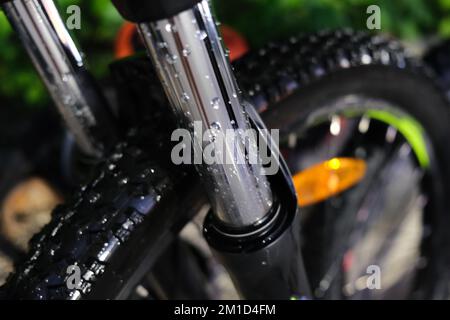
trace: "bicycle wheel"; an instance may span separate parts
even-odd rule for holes
[[[251,78],[240,71],[241,81],[261,109],[268,109],[264,116],[270,128],[281,128],[281,148],[293,175],[302,209],[303,247],[305,263],[316,297],[336,299],[447,298],[448,284],[448,237],[445,230],[449,225],[449,170],[447,164],[450,158],[447,143],[450,122],[448,104],[442,93],[414,62],[405,58],[398,44],[382,37],[344,31],[339,31],[292,39],[289,44],[272,44],[256,53],[260,62],[245,67]],[[264,76],[254,76],[263,68]],[[274,101],[280,101],[277,105],[269,105]]]

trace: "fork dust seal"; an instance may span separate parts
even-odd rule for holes
[[[266,220],[250,227],[234,229],[222,224],[210,212],[206,217],[204,225],[204,236],[215,254],[224,265],[230,274],[241,295],[246,299],[279,299],[306,298],[310,296],[309,287],[303,264],[299,243],[299,219],[296,210],[287,210],[279,202],[268,215]]]
[[[241,295],[247,299],[278,299],[307,298],[311,297],[308,280],[304,267],[300,245],[300,225],[296,193],[291,179],[291,175],[282,157],[274,157],[280,167],[276,175],[268,176],[275,200],[270,212],[255,224],[239,228],[226,225],[211,212],[206,216],[204,224],[204,235],[211,248],[230,274]],[[253,108],[248,108],[251,127],[259,131],[265,128],[261,119]],[[271,143],[271,154],[279,154],[278,148],[273,148],[275,144]]]

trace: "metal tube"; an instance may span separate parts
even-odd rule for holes
[[[9,21],[18,34],[22,42],[51,95],[59,111],[76,140],[80,148],[89,155],[99,155],[103,144],[93,131],[102,130],[99,122],[107,119],[99,119],[94,116],[93,110],[94,106],[97,111],[107,113],[104,98],[98,91],[94,89],[83,63],[82,57],[66,28],[52,0],[13,0],[1,5]]]
[[[253,146],[245,143],[242,132],[250,127],[244,104],[234,78],[211,12],[207,0],[201,2],[191,9],[182,12],[171,18],[152,22],[139,23],[139,29],[175,112],[182,120],[183,128],[189,128],[195,148],[202,150],[207,144],[217,144],[216,135],[232,132],[238,137],[232,141],[227,139],[224,145],[215,145],[217,149],[224,150],[224,158],[234,160],[219,164],[199,164],[197,168],[206,182],[207,191],[215,214],[219,220],[226,224],[236,227],[248,226],[256,223],[265,217],[272,207],[273,199],[271,190],[267,177],[262,174],[260,164],[249,161],[248,155]],[[196,133],[194,124],[201,124],[204,130],[210,129],[213,133],[208,142]]]

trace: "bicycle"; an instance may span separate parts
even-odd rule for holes
[[[74,136],[81,154],[77,157],[97,164],[90,172],[91,179],[66,205],[55,208],[51,223],[31,239],[29,257],[16,268],[3,289],[6,298],[39,299],[135,299],[138,287],[145,283],[146,298],[195,297],[215,297],[207,290],[209,272],[207,259],[191,246],[177,241],[180,230],[200,212],[208,211],[203,224],[203,235],[216,258],[226,269],[243,298],[255,299],[359,298],[366,297],[446,298],[448,293],[448,204],[450,151],[447,146],[450,118],[447,101],[424,67],[406,55],[398,43],[382,36],[344,30],[294,37],[285,42],[271,44],[235,62],[235,73],[231,68],[207,0],[150,1],[112,0],[123,18],[136,24],[149,57],[138,56],[116,62],[111,66],[120,110],[115,114],[83,64],[83,58],[66,30],[53,1],[48,0],[2,1],[2,7],[43,79],[67,127]],[[230,130],[238,135],[237,143],[225,146],[224,153],[232,154],[231,163],[195,163],[195,172],[190,165],[175,166],[173,162],[172,132],[179,127],[190,133],[193,148],[205,147],[206,142],[195,133],[195,122],[213,130],[208,143],[215,146],[221,133]],[[359,285],[367,280],[366,268],[381,261],[392,267],[388,249],[395,247],[392,242],[379,241],[398,237],[405,221],[414,226],[413,238],[403,239],[400,251],[409,253],[402,263],[408,267],[392,278],[383,292]],[[277,171],[269,175],[267,165],[249,160],[257,148],[241,139],[240,132],[248,129],[259,134]],[[266,127],[280,129],[280,148],[264,133]],[[71,286],[67,284],[72,268],[78,268],[81,278]],[[181,263],[177,266],[163,257],[175,253]],[[185,266],[195,280],[192,284],[180,271]],[[179,280],[181,290],[173,290],[172,277]],[[234,73],[244,91],[239,91]],[[148,282],[149,269],[155,277]]]

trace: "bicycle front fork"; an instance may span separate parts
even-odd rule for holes
[[[204,229],[206,239],[227,268],[244,298],[265,298],[286,299],[296,296],[308,296],[309,292],[300,251],[296,195],[286,166],[273,146],[270,152],[279,169],[274,175],[266,175],[261,163],[249,161],[255,150],[254,141],[247,144],[243,133],[253,130],[261,134],[264,129],[251,108],[243,100],[237,86],[211,11],[208,1],[187,0],[137,1],[123,0],[112,0],[125,18],[136,23],[171,104],[174,113],[180,121],[180,126],[190,132],[193,148],[201,151],[212,145],[217,154],[223,152],[222,163],[201,161],[196,164],[213,209],[206,219]],[[207,140],[195,130],[199,126],[212,132]],[[218,139],[232,132],[236,139]]]
[[[68,32],[58,12],[53,0],[11,0],[2,2],[1,6],[11,24],[15,30],[49,92],[58,110],[82,151],[87,155],[94,157],[101,155],[104,150],[113,145],[115,140],[116,130],[112,114],[108,107],[105,99],[85,67],[82,56]]]

